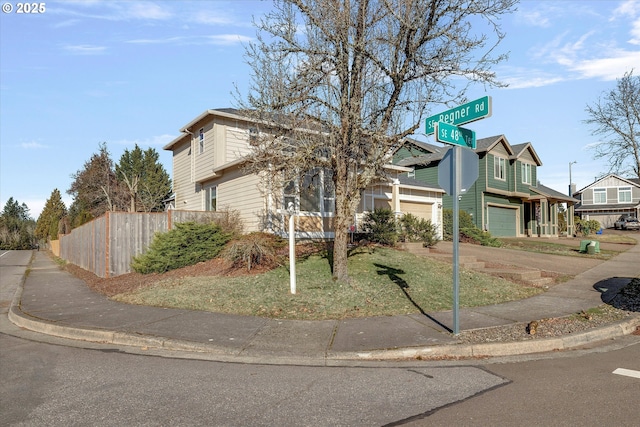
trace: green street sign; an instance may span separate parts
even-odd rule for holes
[[[486,96],[470,102],[438,114],[431,116],[426,119],[426,135],[433,134],[435,131],[436,123],[441,122],[453,125],[459,125],[471,122],[491,116],[492,112],[490,96]]]
[[[463,128],[443,122],[437,122],[435,125],[435,137],[436,141],[457,145],[474,149],[476,148],[476,138],[475,131]]]

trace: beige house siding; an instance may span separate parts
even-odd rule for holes
[[[278,233],[286,233],[285,226],[289,215],[278,206],[282,203],[283,192],[279,186],[268,187],[259,174],[246,174],[242,167],[241,158],[251,152],[250,137],[251,123],[227,110],[207,110],[181,129],[182,135],[163,148],[173,151],[173,177],[176,209],[203,210],[207,207],[206,193],[209,188],[216,186],[216,210],[228,210],[238,212],[243,222],[245,232],[260,231],[272,231]],[[406,188],[397,184],[385,183],[371,188],[364,192],[360,209],[354,220],[356,228],[364,212],[372,210],[374,206],[384,206],[392,208],[400,216],[401,203],[405,202],[439,225],[441,220],[442,193],[417,187]],[[301,237],[333,238],[333,212],[301,212],[296,221],[296,233]],[[199,129],[204,129],[204,151],[200,152]]]
[[[196,193],[196,185],[191,178],[191,164],[192,158],[191,151],[191,142],[190,138],[185,138],[184,142],[176,145],[173,149],[173,187],[175,198],[175,205],[176,209],[189,210],[201,210],[200,198]]]
[[[225,136],[226,146],[226,162],[231,162],[241,157],[248,155],[251,151],[251,147],[249,144],[249,140],[248,129],[237,127],[227,127]]]
[[[262,231],[266,209],[265,206],[265,197],[260,190],[260,176],[253,174],[243,174],[241,168],[237,167],[225,171],[221,178],[215,179],[204,183],[203,186],[209,186],[213,185],[217,186],[217,204],[218,210],[230,209],[239,213],[243,223],[245,232]]]
[[[218,142],[215,136],[215,128],[213,122],[210,122],[194,129],[193,135],[194,147],[192,154],[195,164],[194,163],[195,175],[195,182],[201,182],[210,177],[215,166],[216,143]],[[199,141],[199,137],[198,133],[200,128],[204,128],[204,151],[200,153]]]

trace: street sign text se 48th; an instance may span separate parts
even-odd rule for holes
[[[439,142],[444,142],[474,149],[476,148],[476,139],[475,132],[472,130],[449,124],[442,122],[437,122],[436,125],[435,139]]]
[[[429,117],[426,120],[426,135],[434,134],[437,121],[453,125],[459,125],[471,122],[491,116],[492,111],[491,104],[491,96],[486,96],[481,98]]]

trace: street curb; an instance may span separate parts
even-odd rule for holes
[[[134,347],[138,350],[162,350],[195,354],[208,360],[224,362],[269,364],[276,365],[295,364],[311,366],[341,366],[372,362],[443,361],[448,360],[485,359],[494,357],[515,356],[565,351],[575,349],[585,345],[629,335],[640,328],[640,313],[633,313],[629,319],[579,333],[558,337],[507,342],[471,344],[449,344],[424,347],[411,347],[364,351],[327,352],[315,355],[278,354],[272,352],[251,350],[250,354],[245,347],[233,349],[211,343],[205,343],[119,331],[85,328],[56,324],[46,320],[36,318],[21,310],[21,301],[28,272],[17,286],[8,311],[8,320],[17,326],[31,331],[61,338],[100,344]]]
[[[328,365],[335,366],[340,363],[378,361],[384,362],[477,359],[508,356],[514,356],[571,350],[586,345],[631,334],[640,326],[640,316],[635,316],[631,319],[572,335],[537,340],[479,344],[459,344],[424,347],[391,349],[357,352],[329,352],[319,357],[296,355],[252,354],[245,354],[243,349],[232,350],[209,344],[115,331],[81,328],[59,325],[33,318],[21,311],[16,303],[19,299],[22,289],[18,289],[8,313],[9,320],[15,325],[32,331],[63,338],[96,343],[194,353],[207,354],[208,359],[226,362],[281,364]]]

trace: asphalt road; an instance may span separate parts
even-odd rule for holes
[[[81,349],[58,344],[46,344],[0,333],[0,399],[1,425],[6,426],[46,426],[80,425],[103,426],[150,426],[163,425],[182,426],[370,426],[394,424],[508,383],[504,378],[473,366],[431,366],[330,368],[326,367],[250,365],[125,354],[114,348]]]
[[[577,357],[559,354],[547,359],[487,365],[485,369],[494,374],[509,379],[509,384],[465,401],[436,411],[428,416],[408,423],[409,426],[527,426],[531,427],[540,426],[603,426],[634,427],[640,425],[640,336],[628,336],[623,340],[632,345],[610,351],[597,350]],[[620,369],[627,371],[632,376],[613,373]]]

